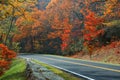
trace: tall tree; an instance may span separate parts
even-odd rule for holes
[[[29,7],[26,5],[30,4],[30,0],[27,1],[29,2],[18,0],[8,0],[6,1],[2,1],[0,4],[0,12],[1,10],[0,16],[1,14],[0,18],[1,22],[4,22],[4,18],[5,19],[9,18],[9,22],[8,27],[9,25],[7,33],[5,35],[4,43],[7,44],[7,41],[10,36],[10,33],[12,29],[14,24],[15,24],[16,18],[20,17],[18,16],[22,16],[27,17],[24,15],[28,15],[27,12],[29,12],[25,10]],[[33,4],[32,2],[31,4]]]

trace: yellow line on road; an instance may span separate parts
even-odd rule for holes
[[[97,66],[91,65],[80,63],[73,62],[69,61],[61,60],[50,58],[43,57],[50,60],[53,60],[63,62],[74,64],[84,66],[95,68],[104,69],[102,70],[107,70],[115,72],[120,72],[120,70],[119,70],[108,68]]]
[[[43,55],[47,57],[50,56],[57,58],[56,57],[63,59],[75,60],[82,61],[90,62],[95,63],[105,64],[109,65],[118,66],[120,67],[120,64],[115,64],[102,62],[96,61],[86,60],[80,59],[69,57],[65,57],[54,55]]]

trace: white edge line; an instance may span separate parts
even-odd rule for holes
[[[45,62],[42,63],[44,63],[50,65],[54,67],[62,70],[70,73],[76,75],[80,77],[82,77],[89,80],[95,80],[95,79],[82,75],[77,73],[63,68],[50,64],[49,64]],[[37,60],[38,61],[40,60],[34,59],[32,57],[33,60]],[[43,61],[40,61],[41,62]]]

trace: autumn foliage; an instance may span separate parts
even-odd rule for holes
[[[2,1],[2,4],[0,8],[1,11],[2,9],[2,15],[0,18],[4,21],[3,19],[8,17],[9,16],[13,16],[14,19],[12,23],[16,28],[19,31],[13,34],[11,30],[10,32],[11,38],[9,35],[8,39],[12,42],[16,42],[20,43],[19,45],[21,48],[20,52],[27,52],[46,53],[57,54],[64,55],[62,54],[68,55],[72,55],[81,52],[86,55],[86,54],[91,56],[94,51],[99,50],[109,45],[109,48],[113,48],[117,46],[118,48],[120,37],[120,26],[119,28],[120,22],[120,8],[119,10],[120,5],[120,1],[118,0],[37,0],[37,2],[33,3],[28,3],[25,1],[20,1],[22,2],[16,1],[12,4],[14,5],[9,4],[9,6],[5,5],[4,6]],[[7,50],[5,50],[1,48],[1,51],[5,54],[12,53],[14,53],[6,49]],[[0,33],[0,38],[3,39],[2,41],[4,41],[5,33],[4,31],[4,33]],[[12,55],[6,56],[1,54],[5,59],[5,56],[8,60],[13,57]],[[0,31],[3,32],[4,24]],[[119,53],[120,51],[116,50],[116,53]],[[33,0],[27,0],[30,1],[35,1]],[[13,30],[15,29],[12,26]],[[14,11],[14,13],[11,12]]]
[[[11,60],[16,57],[16,53],[13,51],[8,49],[8,47],[3,44],[0,44],[0,75],[2,75],[8,68],[9,70],[10,63],[11,65]]]
[[[95,13],[91,12],[85,17],[85,28],[84,39],[88,41],[89,41],[95,38],[102,33],[103,33],[103,32],[102,28],[101,30],[97,30],[97,26],[101,25],[103,21],[103,19],[101,18],[97,18],[95,15]]]
[[[119,50],[120,46],[120,41],[113,41],[115,42],[111,42],[109,45],[105,46],[101,46],[103,47],[100,49],[108,51],[110,50],[114,50],[112,51],[116,56],[117,54],[119,58],[120,52],[120,48]]]
[[[85,28],[83,32],[85,34],[83,36],[85,41],[84,42],[84,46],[87,46],[88,50],[90,54],[90,56],[93,50],[93,48],[94,50],[96,46],[95,45],[99,43],[97,42],[95,43],[94,38],[95,40],[98,36],[103,34],[104,32],[104,30],[102,29],[97,29],[97,26],[101,26],[103,22],[103,19],[99,17],[96,17],[95,13],[93,12],[91,12],[89,11],[88,15],[85,16]],[[92,42],[93,40],[94,42],[94,43]]]
[[[68,18],[64,19],[64,24],[63,22],[64,26],[63,32],[60,37],[62,41],[61,48],[63,51],[66,49],[70,41],[70,35],[72,27],[69,23],[69,19]]]

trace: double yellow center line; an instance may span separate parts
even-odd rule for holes
[[[63,60],[56,59],[50,58],[46,57],[48,58],[44,57],[45,59],[52,60],[56,61],[69,63],[78,65],[83,66],[85,66],[95,68],[106,70],[112,71],[115,72],[120,72],[120,70],[119,70],[108,68],[97,66],[86,64],[74,62]]]

